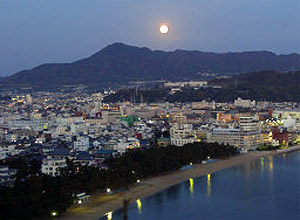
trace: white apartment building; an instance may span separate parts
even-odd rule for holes
[[[16,169],[9,168],[8,166],[0,166],[0,185],[10,186],[14,183],[15,179],[16,171],[17,173]]]
[[[7,158],[7,154],[5,150],[0,146],[0,160],[3,160]]]
[[[150,109],[135,109],[133,114],[131,115],[136,116],[141,118],[145,118],[150,119],[154,117],[155,117],[155,111],[154,111]]]
[[[107,111],[102,111],[102,117],[105,123],[105,124],[119,122],[121,118],[121,114],[120,110],[109,110]]]
[[[26,97],[26,101],[28,104],[32,104],[33,103],[33,99],[31,95],[29,94],[27,94]]]
[[[180,146],[184,146],[186,144],[193,143],[195,142],[195,138],[191,137],[182,138],[178,137],[179,138],[171,138],[171,145]]]
[[[216,142],[220,144],[227,144],[232,145],[238,147],[242,145],[241,140],[240,135],[241,137],[240,130],[241,129],[225,128],[215,128],[208,134],[207,141],[210,142]]]
[[[300,130],[300,110],[294,109],[275,109],[274,111],[273,109],[272,115],[273,117],[277,117],[282,119],[283,120],[285,124],[287,124],[286,121],[291,121],[292,118],[294,120],[293,125],[294,129],[299,130]]]
[[[42,164],[42,173],[47,175],[54,176],[59,176],[61,174],[61,170],[68,167],[67,166],[66,159],[50,158],[44,158]]]
[[[260,128],[258,120],[257,120],[253,117],[240,117],[240,121],[239,128],[217,128],[213,129],[210,133],[208,133],[207,141],[210,142],[216,142],[220,144],[228,144],[236,147],[240,149],[246,150],[253,149],[257,148],[260,143]]]
[[[204,99],[202,102],[193,102],[191,106],[193,110],[194,109],[215,109],[216,105],[215,107],[215,101],[210,102],[206,102]]]
[[[57,117],[56,120],[56,124],[58,125],[62,124],[63,125],[71,125],[73,123],[83,123],[83,117]]]
[[[252,107],[256,105],[256,102],[254,101],[249,100],[251,99],[243,99],[239,97],[238,99],[234,100],[234,105],[239,107],[248,108]]]
[[[113,145],[113,149],[118,151],[120,153],[124,153],[127,151],[125,150],[139,148],[140,146],[140,141],[138,139],[134,138],[128,138],[125,140],[119,139],[118,142]]]
[[[187,116],[185,115],[181,112],[178,113],[172,116],[172,123],[181,125],[186,124],[187,120]]]
[[[49,126],[47,121],[40,119],[29,119],[24,118],[20,119],[8,121],[8,127],[11,129],[28,129],[38,131],[43,130],[43,129],[48,127]]]
[[[290,117],[297,120],[298,121],[300,121],[300,110],[292,109],[275,109],[274,111],[273,109],[272,116],[274,117],[278,117],[282,119],[288,119],[286,118]]]
[[[167,87],[183,87],[187,86],[192,87],[201,87],[206,85],[209,83],[206,81],[189,81],[185,82],[168,82],[164,83],[164,86]]]
[[[174,124],[170,129],[170,131],[171,145],[180,146],[182,146],[189,143],[193,143],[197,140],[195,137],[192,124],[181,124],[183,125],[178,124]]]
[[[16,150],[16,145],[12,144],[13,145],[2,145],[0,148],[0,156],[1,156],[0,158],[3,158],[4,159],[8,157],[18,155],[18,152]]]
[[[74,142],[74,149],[77,151],[88,151],[89,147],[89,137],[87,136],[80,136],[76,138],[78,139]]]
[[[181,124],[183,125],[178,124],[174,124],[170,129],[170,136],[173,137],[179,137],[183,138],[187,136],[191,136],[193,132],[193,128],[192,124]]]

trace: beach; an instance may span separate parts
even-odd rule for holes
[[[270,151],[254,152],[249,152],[245,154],[239,154],[239,155],[223,159],[217,159],[214,163],[200,164],[195,164],[191,169],[175,171],[176,172],[161,176],[142,180],[139,184],[133,186],[125,192],[108,195],[93,195],[87,204],[72,206],[61,216],[61,219],[97,219],[106,214],[122,208],[124,199],[128,200],[130,202],[136,202],[137,199],[141,199],[150,196],[163,190],[171,186],[178,184],[191,178],[195,178],[211,174],[224,169],[235,166],[268,156],[274,156],[272,155],[287,153],[293,151],[300,150],[300,146],[295,146],[287,149]]]

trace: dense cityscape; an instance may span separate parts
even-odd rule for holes
[[[30,94],[21,94],[7,93],[1,97],[1,145],[0,149],[1,169],[1,182],[2,190],[8,190],[4,194],[26,185],[27,181],[34,182],[34,177],[43,176],[55,178],[72,175],[78,179],[83,178],[79,175],[89,175],[93,172],[99,172],[105,176],[104,172],[108,172],[117,167],[121,173],[121,167],[110,165],[116,163],[112,158],[122,158],[129,153],[152,149],[170,148],[168,146],[185,147],[191,144],[195,146],[205,146],[210,144],[219,144],[219,150],[224,146],[233,146],[236,150],[230,150],[231,154],[262,150],[284,149],[300,143],[300,107],[298,103],[277,103],[238,98],[230,103],[218,103],[214,101],[207,101],[187,103],[138,103],[130,102],[104,103],[102,98],[115,94],[115,90],[106,90],[101,93],[88,94],[79,88],[75,88],[73,92],[66,93],[56,92],[37,92]],[[112,181],[108,183],[102,180],[103,183],[92,190],[90,186],[82,187],[78,184],[68,188],[70,198],[59,208],[49,206],[39,213],[27,215],[27,218],[53,215],[57,209],[61,212],[74,203],[79,205],[88,200],[88,193],[99,190],[105,193],[115,190],[126,188],[142,178],[177,169],[190,162],[200,163],[207,156],[216,158],[221,155],[210,153],[206,153],[196,159],[184,158],[182,164],[174,164],[167,168],[162,168],[160,172],[141,171],[137,174],[129,174],[122,183],[120,173],[116,174],[117,182]],[[207,84],[203,82],[193,82],[179,83],[165,83],[171,93],[183,87],[200,87]],[[3,217],[15,216],[20,218],[20,214],[7,212]],[[124,162],[127,169],[131,170],[128,162]],[[60,187],[58,183],[55,190],[61,191]],[[173,160],[179,160],[174,155]],[[129,171],[123,170],[123,174]]]
[[[95,1],[69,0],[36,1],[0,0],[0,211],[0,219],[117,220],[173,220],[177,219],[268,220],[291,220],[300,219],[300,38],[300,0],[261,1],[257,0],[191,0],[179,1],[99,0]]]

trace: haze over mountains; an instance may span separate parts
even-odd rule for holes
[[[21,87],[28,86],[38,89],[47,88],[64,85],[71,85],[82,84],[93,87],[106,84],[123,83],[132,81],[169,79],[170,80],[181,80],[200,79],[204,77],[203,73],[211,73],[219,75],[228,75],[266,70],[287,71],[300,69],[300,54],[279,55],[266,51],[231,53],[211,53],[196,51],[177,50],[172,52],[154,51],[147,48],[141,48],[127,45],[120,43],[116,43],[106,47],[100,51],[89,57],[72,63],[62,63],[44,64],[36,67],[30,70],[24,70],[7,77],[0,78],[1,87],[9,86],[14,87]]]

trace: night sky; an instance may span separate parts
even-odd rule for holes
[[[182,49],[191,49],[215,52],[228,52],[256,50],[269,50],[279,54],[300,53],[300,0],[80,0],[0,0],[0,75],[10,75],[23,69],[28,69],[46,62],[69,62],[89,56],[111,43],[120,42],[136,46],[143,46],[155,49],[167,50]],[[169,32],[166,36],[159,33],[159,27],[161,23],[169,23]]]

